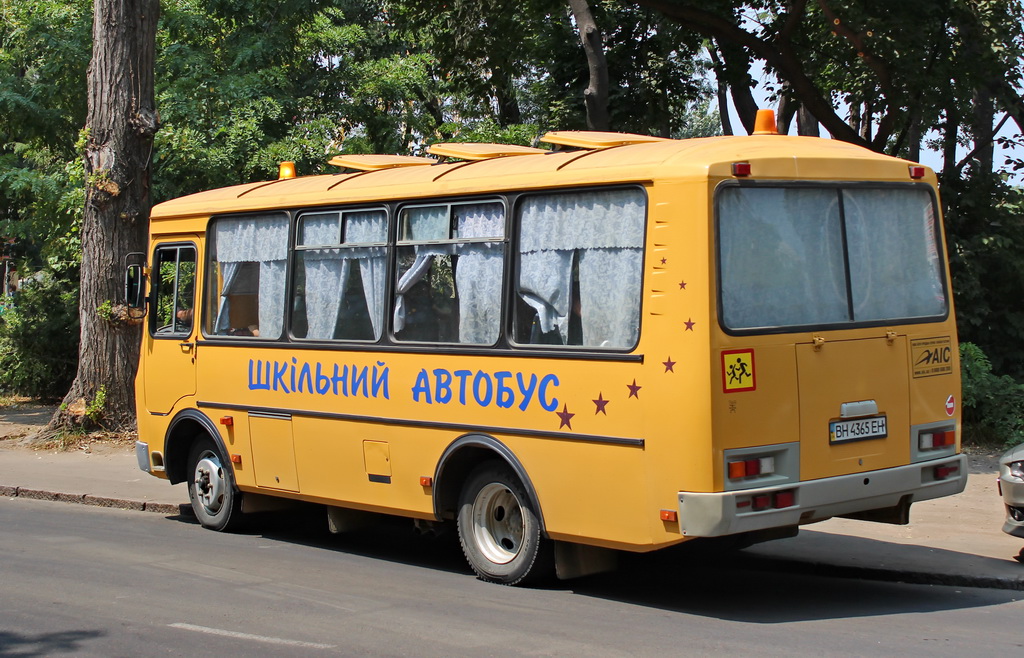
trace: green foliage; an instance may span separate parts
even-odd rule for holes
[[[973,343],[965,342],[960,344],[963,405],[964,441],[986,447],[1009,447],[1024,442],[1024,386],[1007,375],[997,375],[993,373],[991,364],[983,351]]]
[[[91,55],[91,2],[87,0],[33,0],[26,2],[4,2],[0,30],[0,236],[18,238],[16,258],[23,262],[76,263],[79,256],[78,226],[84,204],[83,165],[74,146],[80,128],[86,121],[85,71]]]
[[[96,310],[98,316],[102,319],[109,322],[113,321],[115,316],[114,305],[110,300],[105,300]]]
[[[93,399],[86,404],[84,412],[86,417],[94,424],[99,425],[103,417],[106,400],[106,388],[101,386],[97,391]]]
[[[76,374],[79,338],[76,270],[59,275],[52,271],[43,273],[25,282],[14,298],[14,305],[0,316],[0,394],[25,396],[46,399],[58,399],[66,393]]]
[[[988,356],[995,371],[1024,382],[1024,308],[1020,303],[1024,293],[1024,191],[1006,184],[1000,176],[974,174],[971,179],[951,181],[942,191],[948,207],[945,215],[957,311],[960,340],[977,344]]]

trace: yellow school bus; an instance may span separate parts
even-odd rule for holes
[[[600,132],[552,132],[543,137],[551,149],[484,144],[438,144],[428,157],[369,155],[336,157],[337,173],[246,184],[195,194],[155,206],[145,264],[128,268],[135,306],[148,308],[137,385],[140,468],[171,483],[186,482],[196,515],[206,527],[226,531],[246,513],[291,499],[325,505],[332,528],[347,529],[369,512],[409,517],[421,526],[454,524],[471,568],[484,580],[511,584],[553,573],[566,577],[606,568],[616,551],[650,551],[687,541],[729,537],[739,544],[794,534],[798,526],[837,516],[906,524],[911,503],[961,492],[967,475],[960,449],[960,363],[935,174],[925,167],[833,140],[772,134],[683,140]]]

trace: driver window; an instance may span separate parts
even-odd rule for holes
[[[196,250],[191,244],[157,248],[155,256],[152,278],[153,294],[152,332],[157,336],[177,337],[190,335],[193,327],[196,263]]]

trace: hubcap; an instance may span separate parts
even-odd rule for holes
[[[517,497],[508,487],[498,483],[490,483],[482,488],[474,500],[472,514],[474,535],[477,545],[486,558],[495,564],[506,564],[514,559],[520,552],[525,534],[525,526],[522,507]]]
[[[218,458],[207,451],[196,464],[194,476],[194,490],[197,498],[209,515],[216,515],[222,506],[226,484],[222,468]]]

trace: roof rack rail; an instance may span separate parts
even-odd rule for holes
[[[565,146],[582,149],[595,150],[627,145],[665,141],[672,141],[665,138],[653,136],[627,133],[592,131],[551,131],[542,136],[538,141],[561,146]]]
[[[372,154],[342,154],[329,160],[329,164],[339,167],[367,172],[402,167],[437,164],[437,159],[415,156]]]
[[[487,143],[439,143],[428,146],[427,151],[433,155],[448,158],[455,158],[473,161],[520,155],[550,153],[545,149],[518,145]]]

